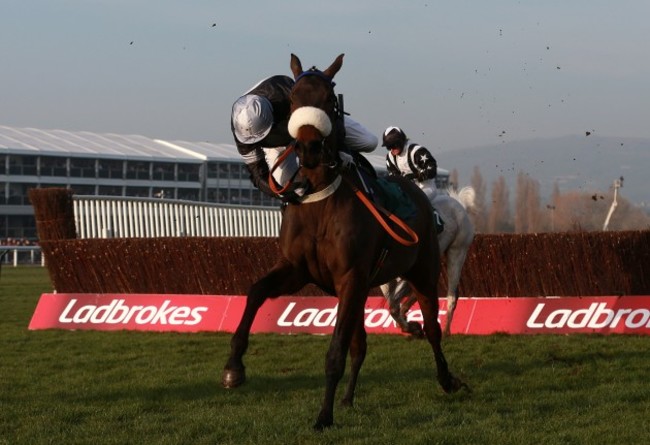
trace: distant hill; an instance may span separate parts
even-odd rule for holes
[[[497,145],[433,152],[439,166],[450,171],[454,169],[458,170],[460,186],[470,184],[474,167],[478,166],[487,187],[488,197],[493,183],[500,176],[505,177],[510,189],[510,196],[514,198],[517,174],[522,171],[539,182],[542,201],[546,202],[551,195],[553,184],[557,182],[562,193],[571,190],[579,190],[587,192],[605,192],[610,190],[615,179],[624,176],[623,188],[618,193],[633,204],[650,207],[650,139],[641,139],[601,137],[593,135],[589,135],[507,142]]]

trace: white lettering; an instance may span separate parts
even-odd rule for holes
[[[179,307],[177,308],[173,307],[166,310],[167,312],[172,311],[169,315],[169,324],[175,325],[186,324],[188,323],[184,320],[192,313],[189,307]],[[160,317],[160,312],[156,316],[156,320]]]
[[[136,324],[146,324],[152,321],[156,315],[158,308],[154,306],[148,306],[142,308],[137,314],[135,318]]]
[[[96,306],[91,305],[83,306],[77,310],[72,319],[73,323],[86,323],[91,317]]]
[[[390,317],[390,314],[388,310],[382,309],[372,310],[366,309],[367,315],[365,321],[365,325],[370,328],[373,328],[382,325],[385,321],[387,317]]]
[[[540,328],[544,327],[544,324],[540,322],[536,322],[537,318],[542,311],[545,306],[544,302],[539,304],[538,304],[529,318],[526,324],[527,327],[532,328]]]
[[[201,313],[206,312],[207,312],[208,308],[206,307],[196,307],[191,310],[192,319],[185,321],[185,323],[183,324],[190,325],[195,325],[201,322],[202,318],[202,317]]]
[[[615,328],[622,322],[628,329],[636,329],[644,327],[650,327],[650,310],[643,308],[635,309],[625,308],[614,310],[607,308],[605,302],[599,303],[591,303],[588,308],[575,310],[567,309],[558,309],[549,313],[546,317],[540,316],[546,304],[542,303],[538,304],[529,318],[526,324],[527,327],[535,329],[543,328],[554,329],[559,329],[565,327],[576,329],[588,328],[589,329]]]
[[[619,309],[616,314],[610,326],[611,327],[616,327],[624,314],[632,312],[631,311],[631,309]]]
[[[302,327],[311,325],[313,320],[318,314],[319,310],[314,308],[307,308],[298,313],[294,320],[294,325],[298,327]]]
[[[546,323],[545,321],[545,326],[549,328],[561,328],[565,326],[566,322],[572,311],[568,309],[558,309],[550,314],[547,318]]]
[[[117,301],[117,303],[115,307],[108,317],[106,321],[107,324],[116,324],[121,322],[125,318],[129,311],[129,307],[124,305],[125,300],[121,299]]]
[[[592,303],[588,309],[579,309],[573,312],[569,318],[567,322],[567,326],[571,328],[584,328],[589,320],[592,316],[592,314],[597,306],[597,303]],[[577,320],[581,317],[580,321]]]
[[[91,317],[90,320],[91,323],[104,323],[113,309],[115,305],[118,300],[112,300],[110,304],[97,307]]]
[[[314,319],[313,324],[318,327],[335,326],[336,322],[338,305],[331,308],[320,311]]]
[[[59,322],[62,323],[68,323],[72,322],[72,318],[68,318],[68,314],[74,306],[76,304],[77,300],[72,298],[64,310],[59,317]]]
[[[171,325],[195,325],[201,322],[203,313],[207,311],[208,307],[203,306],[192,308],[185,306],[171,306],[171,301],[166,299],[160,307],[152,305],[148,306],[135,305],[130,307],[126,305],[124,299],[115,299],[105,305],[85,305],[74,310],[78,300],[72,298],[59,317],[59,322],[63,323],[118,324],[126,324],[133,320],[136,324]]]
[[[173,306],[170,308],[167,307],[171,304],[170,300],[165,300],[160,308],[159,308],[151,321],[154,324],[167,324],[167,315],[175,311],[178,307]]]
[[[633,329],[643,327],[647,323],[650,318],[650,311],[645,309],[641,308],[630,313],[625,323],[626,327]],[[640,320],[635,322],[634,319],[638,315],[640,315]]]
[[[277,322],[278,326],[280,326],[287,327],[292,326],[292,322],[285,321],[293,309],[294,306],[295,308],[296,303],[292,302],[290,302],[285,310],[281,315]]]
[[[599,303],[596,310],[588,324],[587,327],[593,329],[600,329],[605,327],[609,325],[611,321],[614,317],[614,311],[610,309],[606,308],[606,303]],[[599,318],[604,315],[607,317],[601,322],[598,322]]]

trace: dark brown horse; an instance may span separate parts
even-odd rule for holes
[[[337,113],[332,79],[342,66],[342,54],[324,71],[312,70],[303,72],[300,60],[292,53],[290,66],[296,80],[292,93],[292,114],[288,129],[296,139],[295,150],[301,164],[301,174],[309,183],[310,193],[301,204],[288,204],[284,211],[280,235],[281,256],[272,269],[251,287],[241,321],[231,341],[231,353],[224,370],[222,382],[225,387],[237,387],[245,381],[244,355],[248,346],[250,329],[258,310],[266,299],[295,293],[309,283],[314,283],[339,299],[337,319],[325,363],[326,385],[324,399],[314,427],[319,430],[333,424],[333,410],[336,388],[343,375],[348,351],[351,358],[351,375],[343,400],[344,405],[352,406],[357,378],[366,354],[366,334],[364,326],[364,308],[370,289],[399,276],[407,280],[416,292],[424,320],[424,332],[433,349],[439,383],[445,392],[454,392],[465,385],[450,373],[441,346],[441,329],[437,319],[438,314],[437,283],[440,269],[438,248],[431,206],[424,193],[410,181],[400,178],[392,179],[413,203],[416,210],[406,222],[417,236],[418,243],[401,243],[392,238],[355,193],[355,172],[341,168],[338,153],[340,119]]]

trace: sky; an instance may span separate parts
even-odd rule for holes
[[[298,55],[304,67],[326,68],[339,54],[345,53],[343,67],[336,77],[336,91],[344,95],[346,111],[379,137],[387,126],[400,125],[411,138],[435,152],[521,140],[583,134],[588,130],[602,136],[650,138],[650,3],[646,0],[492,0],[488,1],[380,0],[259,1],[247,0],[2,0],[0,7],[0,125],[103,133],[138,134],[160,139],[233,143],[229,120],[232,101],[261,79],[276,74],[289,74],[290,53]]]

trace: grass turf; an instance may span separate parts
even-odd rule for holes
[[[324,388],[324,357],[330,337],[303,335],[253,335],[246,358],[248,382],[239,389],[224,390],[218,382],[228,353],[230,335],[218,333],[195,334],[71,331],[29,331],[27,327],[40,293],[52,291],[46,270],[38,267],[2,268],[0,282],[0,444],[393,444],[643,444],[650,443],[649,337],[616,335],[454,336],[443,343],[451,370],[471,385],[473,391],[445,396],[436,383],[432,354],[427,343],[398,336],[369,336],[369,352],[358,383],[356,405],[354,409],[335,408],[335,426],[319,434],[310,428],[317,415]]]

